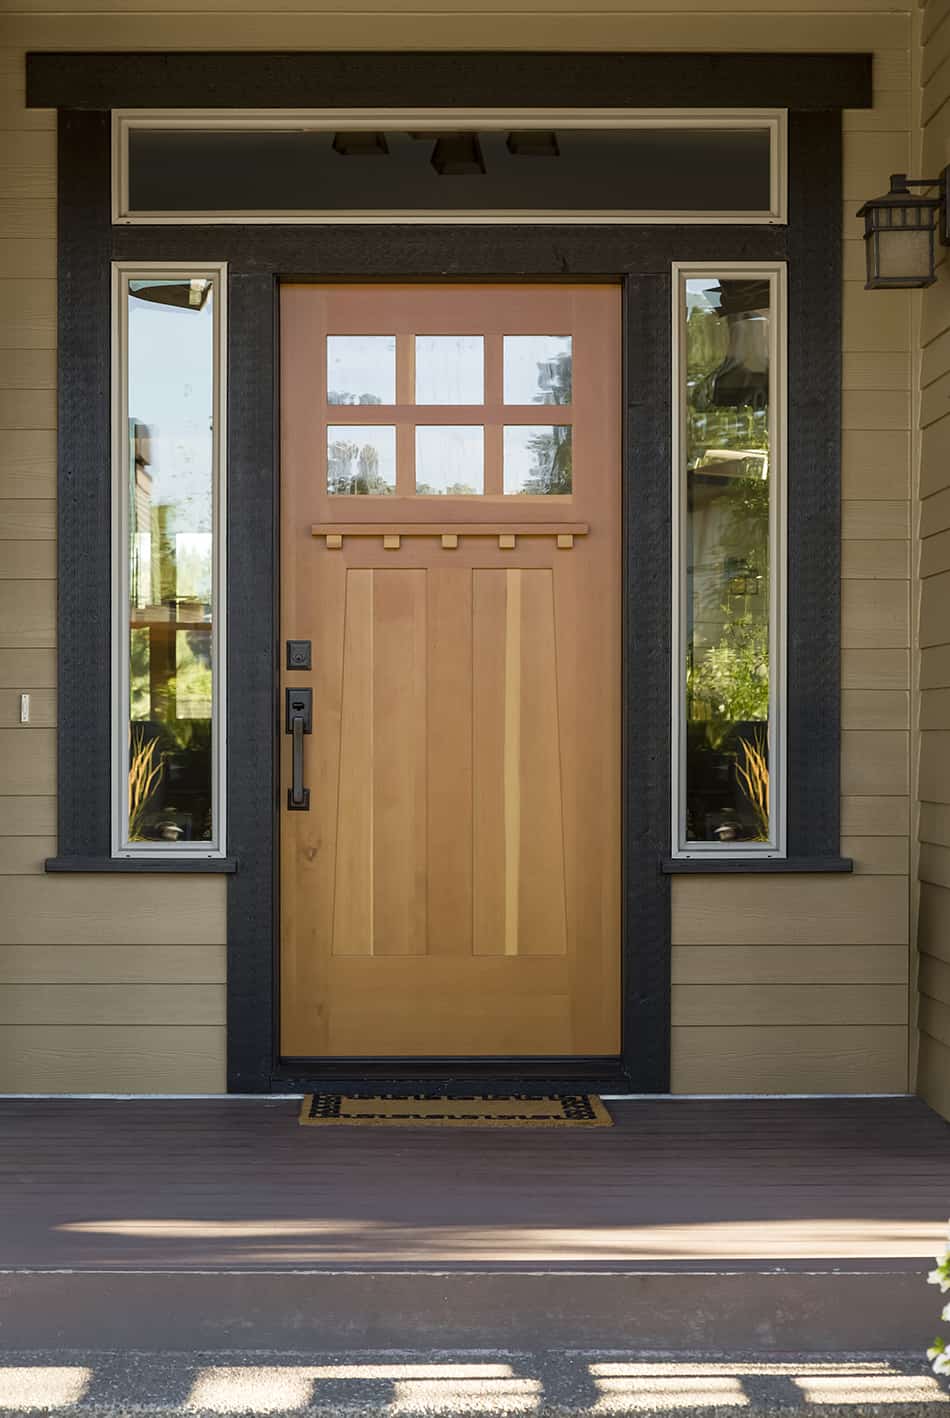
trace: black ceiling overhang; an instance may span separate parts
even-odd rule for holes
[[[27,107],[86,109],[235,108],[431,107],[606,108],[783,108],[811,111],[872,106],[872,55],[863,53],[775,53],[411,52],[114,52],[40,52],[27,54]]]

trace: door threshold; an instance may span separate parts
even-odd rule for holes
[[[503,1093],[532,1092],[536,1093],[627,1092],[631,1083],[618,1057],[550,1058],[521,1059],[503,1058],[439,1058],[329,1059],[291,1058],[283,1060],[270,1079],[272,1091],[399,1092],[450,1097],[488,1091]]]

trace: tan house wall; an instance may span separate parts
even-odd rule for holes
[[[938,283],[922,294],[920,385],[919,557],[920,569],[919,636],[920,734],[919,806],[919,1029],[918,1088],[929,1102],[950,1117],[950,263],[942,259]],[[922,170],[938,172],[950,162],[950,2],[931,0],[923,15],[921,76]]]
[[[843,850],[858,862],[854,877],[682,878],[674,881],[673,1087],[679,1092],[902,1092],[908,1085],[910,526],[912,296],[863,293],[857,205],[911,163],[913,0],[897,10],[891,0],[600,0],[592,8],[566,0],[322,0],[309,10],[290,0],[115,0],[0,0],[0,706],[0,1091],[209,1091],[224,1088],[225,884],[220,878],[43,877],[40,864],[55,846],[54,553],[55,499],[55,115],[23,107],[23,56],[26,49],[453,48],[874,51],[875,108],[845,115],[843,779]],[[930,777],[947,785],[928,816],[928,882],[927,911],[950,923],[950,689],[950,646],[927,651]],[[950,947],[928,959],[932,980],[925,1060],[950,1047],[950,974]],[[933,563],[931,605],[950,579],[950,533],[931,537]],[[950,525],[950,490],[933,467],[929,515],[934,533]],[[33,693],[33,725],[16,725],[17,695]],[[928,457],[949,463],[932,437]],[[950,369],[950,333],[941,366]]]

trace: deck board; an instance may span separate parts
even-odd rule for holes
[[[0,1269],[214,1270],[384,1268],[627,1270],[761,1267],[763,1262],[805,1269],[811,1259],[841,1259],[869,1269],[902,1261],[918,1271],[943,1241],[950,1195],[950,1127],[917,1099],[637,1101],[611,1104],[617,1125],[611,1130],[466,1132],[299,1129],[293,1100],[0,1100]]]

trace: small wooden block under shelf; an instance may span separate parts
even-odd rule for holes
[[[328,549],[339,549],[342,547],[343,537],[339,534],[328,534],[326,537],[326,545]]]
[[[459,539],[457,534],[451,534],[445,533],[441,535],[441,544],[444,549],[455,549],[458,547]]]
[[[398,550],[401,544],[401,537],[397,534],[384,534],[383,539],[383,549]]]
[[[513,549],[516,545],[516,535],[509,533],[505,533],[498,536],[498,545],[500,549]]]

